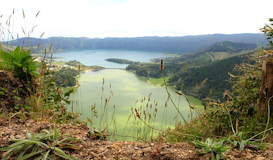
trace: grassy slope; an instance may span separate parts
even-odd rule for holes
[[[164,79],[162,78],[152,78],[148,81],[151,83],[155,85],[160,85],[164,84]],[[168,81],[170,77],[165,77],[166,83]]]

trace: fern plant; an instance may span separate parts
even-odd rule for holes
[[[70,160],[74,160],[76,159],[71,156],[67,155],[62,149],[66,148],[76,150],[79,148],[74,144],[69,143],[72,142],[77,142],[81,141],[77,139],[72,137],[69,137],[69,134],[61,134],[59,129],[54,130],[50,128],[49,130],[43,130],[39,133],[33,135],[27,131],[26,136],[27,139],[15,139],[10,141],[15,142],[9,146],[4,148],[1,148],[0,151],[7,151],[8,153],[3,158],[3,160],[10,158],[12,156],[16,158],[17,159],[24,160],[32,158],[34,158],[38,160],[42,159],[45,160],[50,159],[48,160],[53,160],[57,158],[57,157],[66,159]]]

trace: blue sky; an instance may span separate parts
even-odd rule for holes
[[[38,37],[45,31],[44,38],[55,36],[72,37],[105,38],[103,37],[131,37],[154,36],[173,36],[198,35],[220,33],[226,34],[243,33],[260,33],[259,28],[268,22],[268,18],[273,17],[270,6],[273,6],[273,0],[177,0],[76,0],[7,0],[4,4],[0,6],[0,15],[4,15],[0,18],[3,28],[0,29],[5,32],[5,36],[7,36],[7,28],[12,32],[15,38],[18,32],[20,38],[24,36],[21,27],[27,31],[31,30],[33,26],[38,25],[29,36]],[[11,26],[6,28],[5,22],[12,13]],[[23,20],[22,9],[24,10],[26,16]],[[36,19],[35,16],[38,11],[41,11]],[[13,8],[15,9],[15,15],[12,14]]]

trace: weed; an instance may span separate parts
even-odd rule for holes
[[[223,153],[224,153],[229,149],[231,148],[225,146],[227,145],[224,144],[224,140],[219,141],[217,142],[212,139],[208,138],[207,138],[205,142],[201,142],[197,140],[192,141],[192,143],[198,148],[200,148],[204,151],[202,152],[196,151],[197,153],[201,155],[205,154],[209,152],[211,153],[211,159],[213,160],[217,159],[218,160],[223,158]]]
[[[74,138],[69,136],[68,134],[62,134],[60,133],[60,129],[50,129],[48,130],[43,130],[39,133],[33,135],[29,132],[27,130],[26,135],[27,139],[20,139],[10,140],[14,143],[7,147],[3,148],[0,149],[0,151],[8,151],[8,153],[3,158],[3,160],[7,159],[11,157],[15,157],[18,159],[23,160],[28,159],[32,157],[36,157],[36,159],[48,159],[52,160],[57,158],[56,157],[72,160],[76,159],[72,157],[68,155],[67,155],[63,149],[66,148],[76,150],[79,148],[75,145],[70,142],[79,142],[80,140]]]
[[[262,149],[266,146],[260,143],[250,141],[249,139],[245,140],[243,139],[242,135],[243,133],[241,132],[234,134],[227,138],[222,138],[222,140],[226,141],[224,142],[228,142],[231,146],[231,147],[235,148],[239,148],[240,151],[242,151],[247,145],[251,145],[255,147],[260,150],[264,150]]]

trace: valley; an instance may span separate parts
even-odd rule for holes
[[[267,18],[271,11],[266,6],[273,6],[273,1],[265,0],[267,2],[237,1],[172,1],[162,0],[158,1],[120,0],[50,1],[43,3],[36,1],[20,1],[6,1],[0,8],[0,159],[6,160],[12,159],[25,160],[78,160],[101,159],[138,160],[163,159],[161,160],[190,159],[194,160],[249,159],[265,160],[273,158],[273,75],[273,18]]]
[[[224,41],[218,42],[200,50],[190,53],[179,54],[170,52],[142,51],[128,50],[84,49],[64,50],[53,55],[53,60],[48,67],[53,67],[53,78],[57,87],[58,96],[62,94],[69,97],[63,99],[59,99],[62,103],[67,102],[64,106],[70,115],[68,117],[73,118],[71,115],[78,115],[80,119],[84,121],[87,128],[94,128],[89,133],[95,138],[100,137],[104,137],[100,131],[107,135],[107,140],[118,141],[124,140],[129,141],[158,141],[158,138],[172,138],[165,135],[164,130],[170,135],[193,122],[197,125],[204,125],[205,121],[196,123],[196,120],[205,113],[207,105],[204,107],[206,99],[214,100],[219,103],[226,100],[223,94],[232,87],[228,83],[230,75],[239,73],[233,68],[243,62],[250,63],[254,63],[247,58],[252,54],[256,52],[257,44],[240,43]],[[190,132],[194,131],[186,129],[184,132],[191,137]],[[203,133],[195,132],[195,134],[209,134],[207,129]],[[59,91],[61,86],[66,87]],[[180,135],[173,140],[177,141]]]

